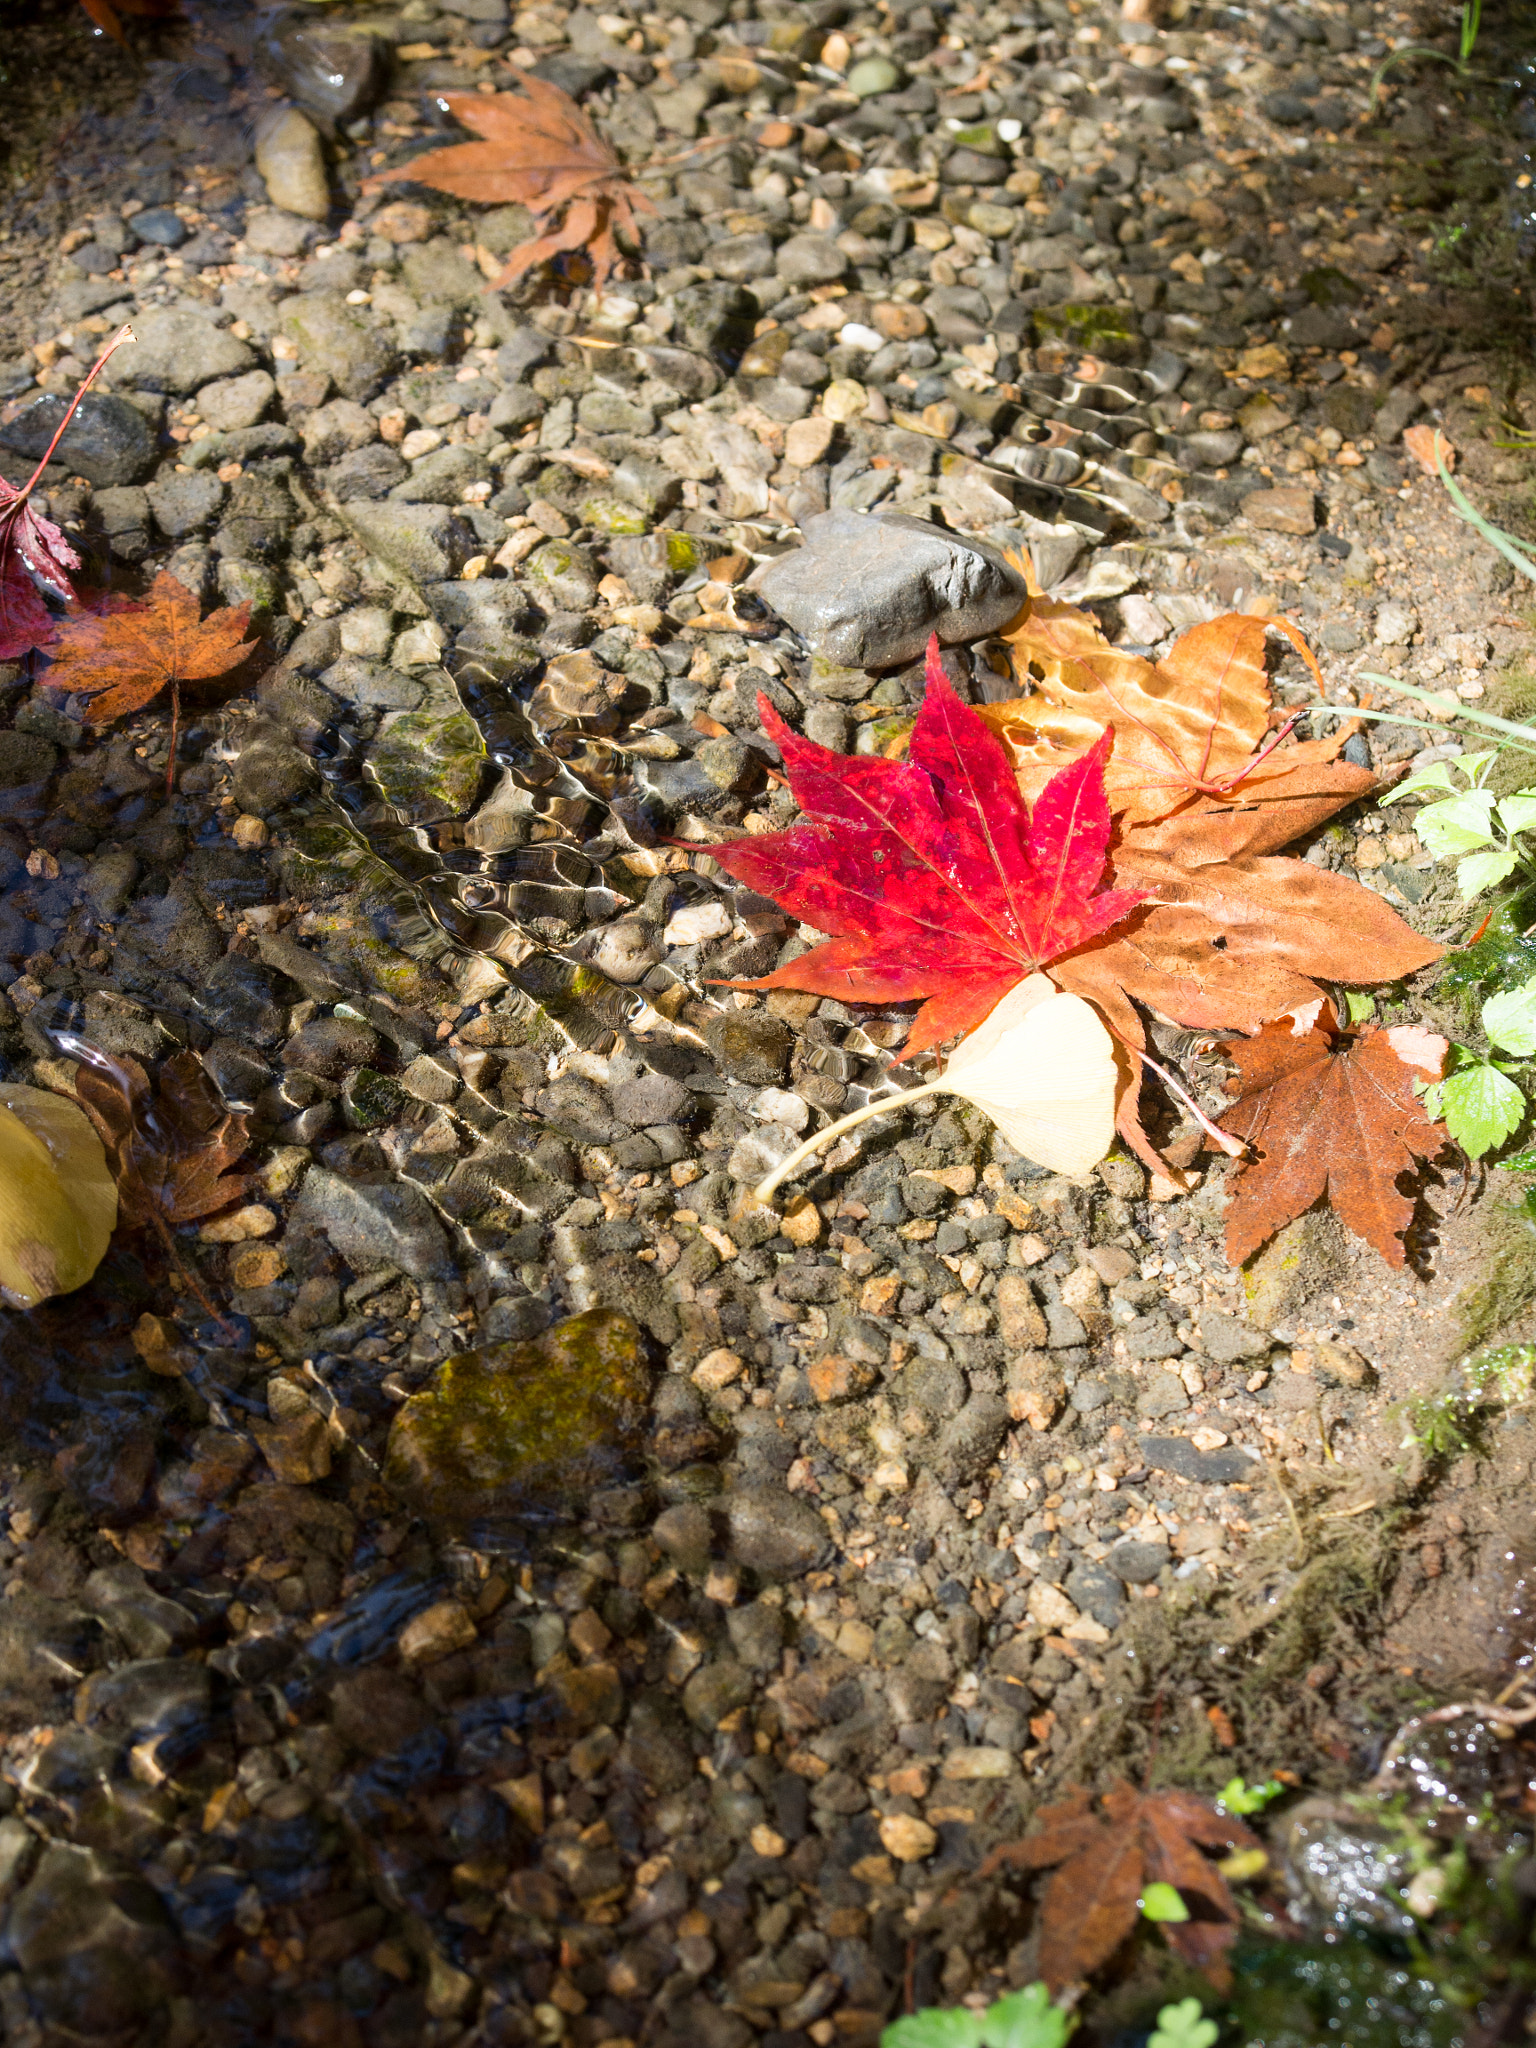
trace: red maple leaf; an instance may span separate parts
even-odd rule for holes
[[[1109,929],[1144,899],[1141,889],[1101,890],[1111,828],[1102,770],[1114,740],[1110,731],[1048,782],[1031,808],[1025,805],[1008,753],[975,712],[960,702],[942,671],[936,638],[929,645],[925,695],[904,764],[875,756],[840,756],[792,732],[760,696],[762,727],[781,749],[792,792],[810,821],[790,830],[703,848],[731,874],[831,938],[764,978],[728,984],[746,988],[789,987],[854,1002],[895,1002],[925,996],[906,1046],[910,1055],[975,1027],[1018,980]]]
[[[52,640],[56,629],[41,592],[46,589],[65,602],[76,598],[69,574],[82,564],[60,528],[33,508],[30,496],[49,463],[80,402],[108,359],[122,343],[136,338],[126,325],[113,337],[82,382],[49,445],[28,481],[18,490],[0,477],[0,661],[14,659]]]

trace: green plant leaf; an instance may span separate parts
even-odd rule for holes
[[[1345,992],[1347,1012],[1347,1021],[1351,1024],[1359,1023],[1371,1017],[1375,1009],[1375,998],[1362,991],[1349,990]]]
[[[1485,889],[1504,879],[1520,864],[1520,857],[1516,853],[1491,851],[1469,855],[1457,863],[1457,882],[1464,901],[1471,901]]]
[[[1528,1107],[1523,1092],[1491,1064],[1481,1062],[1456,1072],[1439,1085],[1440,1111],[1452,1138],[1472,1157],[1476,1159],[1505,1141],[1519,1126]]]
[[[1436,859],[1473,852],[1489,844],[1492,838],[1492,814],[1496,800],[1491,793],[1483,790],[1471,790],[1430,805],[1419,814],[1414,823],[1416,835]]]
[[[1481,1015],[1484,1029],[1491,1042],[1505,1052],[1521,1057],[1536,1055],[1536,977],[1521,986],[1493,996],[1483,1004]]]
[[[1536,825],[1536,788],[1519,791],[1501,800],[1497,808],[1498,820],[1508,834],[1527,830]]]
[[[1220,2031],[1218,2022],[1204,2018],[1199,1999],[1192,1996],[1173,2004],[1165,2005],[1158,2014],[1157,2026],[1149,2038],[1148,2048],[1213,2048]]]
[[[1240,1776],[1233,1776],[1217,1796],[1217,1804],[1232,1815],[1245,1816],[1261,1811],[1274,1800],[1283,1794],[1285,1787],[1279,1780],[1271,1779],[1260,1785],[1247,1785]]]
[[[1036,1982],[996,2002],[985,2016],[981,2038],[984,2048],[1062,2048],[1077,2025],[1076,2016],[1055,2006],[1044,1983]]]
[[[1501,1170],[1519,1173],[1536,1173],[1536,1150],[1527,1150],[1511,1155],[1499,1163]]]
[[[1458,785],[1452,780],[1451,771],[1454,764],[1449,761],[1438,761],[1414,772],[1380,799],[1380,805],[1384,807],[1407,797],[1432,789],[1454,794],[1459,793]]]
[[[965,2009],[943,2010],[930,2008],[897,2020],[882,2030],[879,2048],[983,2048],[983,2016]]]
[[[1142,1916],[1155,1923],[1182,1923],[1190,1918],[1189,1910],[1176,1888],[1166,1882],[1153,1882],[1144,1887],[1139,1903]]]

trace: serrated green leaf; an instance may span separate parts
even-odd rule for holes
[[[1044,1983],[1036,1982],[996,2002],[985,2016],[981,2038],[985,2048],[1062,2048],[1076,2027],[1076,2017],[1054,2005]]]
[[[1456,1072],[1440,1085],[1441,1113],[1452,1138],[1472,1157],[1476,1159],[1505,1141],[1517,1129],[1526,1112],[1526,1098],[1520,1089],[1490,1063],[1479,1063]]]
[[[1373,1016],[1376,998],[1362,991],[1347,990],[1345,994],[1348,1023],[1355,1024],[1363,1021]]]
[[[1439,760],[1413,773],[1380,799],[1380,804],[1384,807],[1406,797],[1418,794],[1426,790],[1437,789],[1456,794],[1458,786],[1451,777],[1451,762]]]
[[[1519,864],[1519,857],[1515,853],[1491,851],[1471,855],[1459,861],[1457,867],[1457,882],[1464,901],[1471,901],[1484,890],[1502,880]]]
[[[1181,1923],[1190,1919],[1189,1910],[1176,1888],[1169,1883],[1155,1882],[1144,1887],[1139,1903],[1140,1911],[1143,1917],[1155,1923]]]
[[[1481,1014],[1483,1027],[1491,1043],[1506,1052],[1523,1058],[1536,1054],[1536,977],[1521,986],[1495,995],[1483,1004]]]
[[[898,2019],[883,2030],[880,2039],[880,2048],[983,2048],[983,2016],[964,2009],[945,2010],[927,2009]]]
[[[1174,2004],[1165,2005],[1158,2014],[1157,2026],[1149,2038],[1148,2048],[1213,2048],[1220,2031],[1219,2024],[1204,2017],[1199,1999],[1189,1997]]]
[[[1536,789],[1528,789],[1517,792],[1501,801],[1497,807],[1498,820],[1506,832],[1513,833],[1525,831],[1536,825]]]
[[[1536,1173],[1536,1150],[1529,1149],[1510,1156],[1499,1163],[1501,1170],[1519,1173]]]
[[[1489,844],[1492,837],[1492,815],[1496,799],[1488,791],[1472,790],[1430,805],[1419,814],[1414,824],[1415,833],[1435,858],[1440,859],[1473,852]]]

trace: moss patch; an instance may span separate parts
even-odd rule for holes
[[[532,1341],[491,1346],[446,1359],[429,1388],[407,1400],[395,1419],[386,1451],[384,1480],[428,1517],[457,1524],[584,1510],[592,1487],[614,1476],[636,1440],[649,1398],[652,1376],[642,1357],[640,1329],[624,1315],[601,1308],[567,1319]]]

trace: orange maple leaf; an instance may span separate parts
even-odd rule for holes
[[[1326,1004],[1315,1023],[1298,1036],[1289,1017],[1269,1024],[1253,1039],[1235,1042],[1229,1050],[1239,1069],[1236,1100],[1223,1119],[1232,1132],[1247,1139],[1260,1156],[1233,1176],[1227,1216],[1227,1254],[1238,1266],[1279,1229],[1324,1195],[1348,1227],[1371,1243],[1392,1266],[1405,1263],[1402,1235],[1412,1220],[1414,1201],[1396,1185],[1417,1159],[1431,1159],[1447,1140],[1444,1126],[1428,1118],[1413,1081],[1439,1079],[1448,1047],[1445,1038],[1416,1027],[1340,1032]]]
[[[112,598],[79,609],[62,624],[56,641],[47,651],[51,669],[43,679],[48,686],[85,699],[84,719],[97,727],[144,708],[163,688],[171,691],[172,719],[168,788],[174,765],[180,686],[185,682],[209,680],[236,668],[258,643],[243,638],[249,623],[250,603],[220,610],[201,621],[199,601],[171,572],[161,571],[144,603]]]
[[[1298,771],[1306,768],[1313,789],[1333,788],[1339,780],[1327,771],[1348,733],[1281,749],[1278,737],[1266,743],[1271,699],[1265,664],[1266,631],[1276,629],[1292,642],[1322,687],[1322,676],[1303,635],[1286,620],[1227,613],[1187,631],[1160,663],[1109,644],[1094,618],[1083,609],[1034,594],[1023,615],[1004,633],[1019,680],[1034,683],[1031,695],[981,708],[981,714],[1013,750],[1025,793],[1086,749],[1105,726],[1115,729],[1116,743],[1106,782],[1112,810],[1130,822],[1162,817],[1196,797],[1246,800],[1280,779],[1294,795]]]
[[[563,251],[585,248],[593,265],[593,287],[599,291],[625,258],[614,231],[637,240],[636,211],[655,213],[655,204],[628,179],[619,160],[570,96],[549,82],[509,67],[519,90],[505,93],[444,93],[439,99],[451,114],[483,139],[427,153],[364,181],[365,193],[392,181],[414,181],[483,204],[521,203],[529,208],[541,233],[514,251],[490,288],[502,289],[531,268]]]

